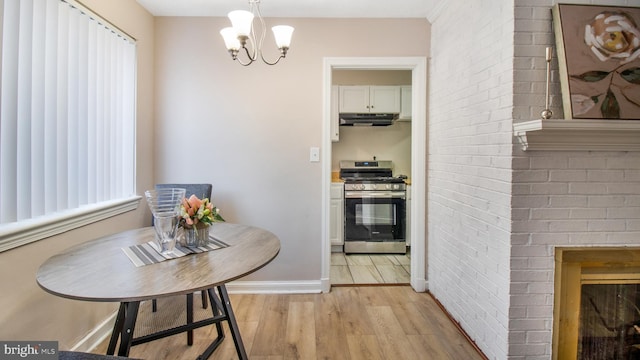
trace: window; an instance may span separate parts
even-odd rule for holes
[[[139,198],[135,194],[135,101],[136,49],[134,40],[89,10],[72,0],[0,0],[1,21],[0,126],[0,251],[136,208]]]

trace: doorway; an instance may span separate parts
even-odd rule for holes
[[[415,291],[421,292],[427,290],[426,269],[426,231],[425,227],[426,199],[426,83],[426,57],[399,57],[397,58],[325,58],[323,65],[323,142],[322,146],[323,202],[322,291],[329,292],[331,285],[330,273],[331,259],[331,245],[329,237],[330,225],[330,191],[332,167],[331,116],[331,88],[333,84],[332,75],[334,70],[411,70],[412,102],[411,143],[411,159],[412,201],[410,207],[411,214],[413,220],[410,227],[411,234],[410,284]]]

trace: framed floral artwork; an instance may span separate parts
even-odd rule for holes
[[[565,119],[640,119],[640,7],[621,7],[588,5],[558,4],[553,7],[553,17]]]

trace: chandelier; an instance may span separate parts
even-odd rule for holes
[[[275,61],[270,62],[265,59],[262,52],[262,47],[266,33],[266,26],[260,11],[260,0],[249,0],[250,11],[240,10],[231,11],[228,15],[233,27],[226,27],[220,31],[226,46],[233,60],[237,60],[242,66],[248,66],[258,59],[258,55],[267,65],[276,65],[281,59],[285,57],[290,45],[292,35],[294,28],[286,25],[280,25],[272,27],[276,44],[280,51],[280,55]],[[256,38],[253,26],[253,19],[257,15],[261,25],[259,42],[256,42]],[[239,59],[238,55],[243,49],[248,58],[248,62],[244,62]],[[247,44],[250,41],[252,50],[250,51]]]

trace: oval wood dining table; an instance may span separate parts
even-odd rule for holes
[[[47,259],[40,267],[36,276],[39,286],[51,294],[70,299],[101,302],[119,302],[120,306],[109,345],[107,354],[112,356],[119,341],[118,355],[127,357],[131,346],[181,332],[191,331],[195,328],[215,323],[218,328],[218,336],[199,358],[207,359],[224,338],[221,322],[227,321],[240,360],[247,357],[226,288],[225,284],[254,272],[272,261],[279,253],[281,243],[275,235],[264,229],[245,225],[226,223],[214,223],[209,231],[212,238],[228,245],[227,247],[142,266],[136,267],[122,249],[154,240],[154,231],[152,227],[130,230],[93,240],[77,245]],[[191,295],[197,291],[206,291],[211,302],[212,318],[190,323],[140,339],[134,339],[133,335],[140,302],[175,295]]]

